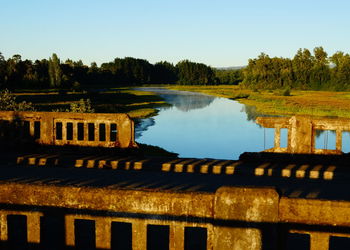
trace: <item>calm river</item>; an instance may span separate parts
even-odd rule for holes
[[[255,152],[264,150],[264,129],[260,127],[254,122],[255,112],[250,108],[235,101],[224,98],[219,98],[203,94],[183,91],[178,91],[156,88],[139,88],[138,90],[152,91],[163,97],[172,107],[161,108],[158,115],[154,117],[142,120],[140,124],[136,127],[136,138],[137,142],[161,147],[168,151],[178,153],[180,157],[208,158],[229,159],[237,159],[242,152]],[[273,147],[273,130],[269,129],[265,129],[265,148]]]
[[[231,159],[238,159],[239,155],[245,152],[258,152],[273,147],[274,133],[274,129],[265,129],[261,127],[254,122],[256,117],[265,115],[256,113],[254,107],[244,105],[229,99],[215,97],[198,93],[170,90],[158,88],[140,88],[137,90],[151,91],[156,93],[163,97],[172,107],[160,108],[158,116],[142,120],[140,124],[136,127],[136,138],[137,142],[161,147],[170,152],[178,153],[180,157]],[[319,133],[316,139],[316,144],[317,148],[323,148],[324,137],[327,136],[327,148],[335,148],[335,133]],[[343,143],[343,151],[348,152],[350,148],[350,140],[349,133],[345,133]],[[281,146],[286,145],[287,137],[287,132],[281,131]]]

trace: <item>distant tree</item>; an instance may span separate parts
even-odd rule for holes
[[[62,72],[60,64],[60,60],[54,52],[49,60],[48,66],[48,70],[50,81],[50,86],[53,87],[59,87],[61,86],[62,76]]]
[[[201,63],[195,63],[188,60],[184,60],[177,63],[176,67],[178,74],[178,83],[181,84],[199,85],[202,84],[206,85],[209,84],[215,84],[215,76],[214,72],[211,67]]]
[[[323,87],[327,87],[328,84],[330,79],[330,73],[329,62],[327,58],[327,54],[322,47],[316,47],[314,50],[314,63],[311,74],[310,79],[311,88],[314,89],[319,89]]]
[[[4,84],[6,73],[6,61],[4,57],[0,51],[0,89]]]
[[[153,69],[152,79],[152,83],[165,84],[174,84],[178,80],[177,75],[176,69],[174,65],[170,63],[165,61],[161,61],[154,64]]]
[[[216,82],[219,84],[231,84],[235,85],[239,84],[242,80],[242,70],[238,69],[216,69],[215,72]]]

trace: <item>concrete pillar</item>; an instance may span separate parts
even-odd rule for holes
[[[118,129],[117,137],[120,144],[120,147],[125,148],[131,146],[129,145],[135,141],[133,141],[134,135],[134,125],[132,120],[130,119],[123,119],[121,123],[120,121],[117,125],[117,131]]]
[[[318,232],[314,232],[310,234],[310,250],[329,250],[329,233]]]
[[[336,150],[337,150],[341,151],[342,149],[342,131],[339,129],[337,129],[336,132]]]
[[[62,141],[66,141],[67,139],[67,122],[62,121]]]
[[[110,140],[110,133],[111,129],[110,122],[106,122],[105,125],[106,140],[106,142],[109,142]]]
[[[7,218],[7,214],[3,213],[1,213],[0,218],[0,240],[3,241],[7,241],[8,239],[8,231]]]
[[[132,249],[135,250],[143,250],[147,249],[147,226],[145,222],[140,220],[136,220],[136,221],[132,223]]]
[[[29,130],[30,136],[34,136],[34,120],[30,120],[29,123]]]
[[[170,245],[169,249],[172,250],[183,250],[184,248],[184,226],[182,225],[176,225],[176,223],[175,223],[171,225],[170,226],[170,235],[169,239],[170,241]]]
[[[281,128],[280,126],[276,126],[275,128],[274,137],[274,148],[276,149],[280,148],[280,132]]]
[[[79,140],[78,139],[78,124],[77,122],[73,122],[72,124],[73,134],[73,141]]]
[[[39,213],[31,213],[27,215],[27,238],[29,243],[34,243],[39,244],[40,242],[40,222],[41,214]]]
[[[99,124],[98,123],[94,123],[94,141],[98,142],[99,140],[99,132],[100,134],[99,128]]]
[[[295,116],[290,119],[290,136],[289,140],[290,144],[288,150],[289,153],[298,153],[305,154],[312,153],[313,149],[313,130],[312,122],[311,118],[307,117],[297,116]]]
[[[108,218],[96,218],[95,220],[95,224],[96,244],[96,249],[111,249],[111,220]]]
[[[236,227],[232,225],[228,226],[223,225],[214,227],[214,250],[223,250],[227,249],[238,250],[248,249],[253,250],[259,250],[263,249],[262,229],[255,226],[255,223],[271,223],[273,224],[278,222],[278,215],[279,195],[273,188],[251,188],[229,187],[222,187],[217,190],[215,195],[214,212],[214,220],[231,221],[236,221],[239,223]]]
[[[75,238],[74,221],[74,216],[72,215],[66,215],[65,218],[65,238],[66,246],[71,247],[71,246],[75,246]]]
[[[57,115],[55,112],[47,112],[49,113],[45,113],[45,115],[40,116],[41,128],[41,134],[40,143],[44,144],[53,145],[54,145],[55,131],[54,126],[54,122]]]
[[[84,122],[84,140],[82,141],[88,141],[88,123],[86,122]]]

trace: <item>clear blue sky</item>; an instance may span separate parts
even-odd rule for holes
[[[346,0],[239,0],[90,0],[0,0],[0,51],[7,58],[15,54],[21,54],[24,59],[48,58],[54,51],[63,60],[70,58],[74,60],[82,59],[84,63],[89,64],[93,61],[99,63],[111,61],[116,57],[129,56],[146,59],[153,63],[164,60],[176,63],[184,58],[214,66],[233,66],[246,65],[249,58],[255,57],[262,52],[275,56],[292,57],[299,47],[312,49],[317,46],[322,46],[330,55],[338,50],[350,53],[350,1]]]

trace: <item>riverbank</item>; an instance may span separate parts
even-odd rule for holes
[[[38,92],[31,92],[23,91],[14,93],[18,101],[32,102],[37,111],[43,111],[64,110],[69,109],[71,103],[78,103],[80,99],[90,99],[93,108],[95,112],[106,113],[126,113],[133,119],[145,118],[156,115],[158,111],[156,108],[163,106],[168,106],[168,104],[159,96],[151,92],[134,90],[130,88],[110,88],[112,89],[100,90],[94,90],[74,92],[61,92],[53,90],[45,90]]]
[[[237,100],[238,102],[256,107],[256,111],[261,113],[279,115],[302,115],[329,116],[350,118],[350,92],[311,91],[292,90],[290,96],[283,96],[282,91],[254,91],[247,89],[243,89],[238,86],[227,85],[213,86],[189,86],[177,85],[175,86],[167,86],[168,88],[176,90],[191,91]]]

